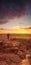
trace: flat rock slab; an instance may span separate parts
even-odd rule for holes
[[[11,60],[15,63],[20,63],[21,61],[21,59],[18,55],[14,54],[11,58]]]

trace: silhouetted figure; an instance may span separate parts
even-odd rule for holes
[[[9,39],[9,34],[7,34],[7,39]]]

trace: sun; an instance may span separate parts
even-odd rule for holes
[[[25,29],[21,29],[20,33],[23,34],[29,34],[31,32],[29,30]]]
[[[17,28],[13,29],[2,29],[0,30],[0,34],[8,34],[6,33],[15,34],[31,34],[31,29],[29,29],[19,28],[15,29]]]
[[[25,34],[27,32],[24,31],[21,33]]]

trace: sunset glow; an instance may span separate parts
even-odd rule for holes
[[[14,34],[31,34],[31,29],[2,29],[4,30],[0,30],[0,34],[5,34],[9,33]]]

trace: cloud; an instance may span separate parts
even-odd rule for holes
[[[9,21],[6,19],[2,19],[4,20],[0,20],[0,24],[5,24]]]
[[[6,17],[11,18],[9,19],[13,19],[15,17],[20,17],[24,16],[28,14],[31,14],[31,0],[7,0],[9,1],[5,0],[1,0],[0,5],[0,19],[4,18],[3,19]],[[2,22],[4,21],[1,22],[0,20],[0,24],[4,23],[6,21]]]

